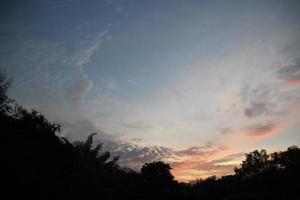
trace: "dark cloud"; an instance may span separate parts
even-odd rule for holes
[[[249,126],[248,126],[244,128],[245,133],[249,135],[250,136],[257,137],[262,136],[271,135],[277,131],[281,126],[281,125],[276,123],[270,122],[268,123],[257,124]]]
[[[228,127],[223,127],[225,128],[220,128],[219,131],[222,132],[220,133],[224,135],[229,134],[234,132],[234,130],[232,128]]]
[[[248,117],[250,118],[259,116],[260,115],[268,115],[272,114],[272,113],[271,109],[272,105],[270,102],[269,104],[265,102],[251,102],[249,106],[250,107],[245,108],[244,110],[244,114]]]
[[[182,156],[189,156],[200,155],[204,153],[202,152],[200,147],[191,147],[189,148],[184,150],[178,151],[176,153],[177,155]]]
[[[154,128],[151,126],[146,125],[142,125],[139,123],[123,123],[122,125],[127,128],[130,129],[138,129],[142,130]]]
[[[264,121],[266,122],[255,123],[251,125],[245,126],[241,128],[237,129],[233,129],[229,127],[227,127],[219,129],[222,135],[223,134],[239,134],[239,133],[250,136],[251,137],[256,138],[273,135],[274,134],[289,126],[289,124],[288,122],[284,122]]]
[[[282,64],[279,68],[277,72],[277,78],[278,78],[284,81],[289,84],[300,84],[300,56],[299,58],[300,52],[300,40],[299,33],[296,38],[292,40],[281,49],[280,54],[285,55],[286,59],[284,60],[284,64]]]
[[[277,97],[277,91],[273,87],[265,85],[260,85],[255,87],[251,87],[247,85],[245,85],[242,89],[240,94],[242,99],[244,103],[244,113],[246,117],[252,118],[260,116],[269,116],[277,113],[273,111],[276,109]]]
[[[181,153],[181,151],[175,151],[174,154],[177,155],[182,158],[183,157],[187,158],[181,161],[177,161],[175,160],[172,164],[175,168],[180,170],[185,169],[194,169],[194,167],[204,162],[207,162],[207,160],[212,160],[212,158],[216,155],[228,150],[228,147],[224,146],[215,146],[215,147],[204,150],[200,150],[196,152],[193,149],[191,154],[188,154],[187,155],[187,151],[189,151],[189,149],[183,151],[186,153],[186,154],[184,154]]]
[[[217,146],[212,142],[207,142],[205,145],[201,146],[196,146],[188,148],[183,150],[176,151],[172,152],[175,153],[173,154],[180,157],[181,156],[197,156],[195,155],[199,156],[204,155],[212,148],[214,148]]]
[[[297,83],[300,84],[300,57],[293,59],[293,61],[289,64],[281,67],[277,73],[277,77],[287,82],[288,83],[293,84]]]

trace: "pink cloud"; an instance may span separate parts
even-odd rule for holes
[[[293,80],[286,80],[286,85],[289,86],[300,86],[300,79],[297,79]]]
[[[291,124],[287,122],[284,122],[280,123],[273,123],[259,124],[248,126],[242,129],[241,128],[241,132],[246,134],[247,135],[256,139],[267,137],[276,134],[289,127],[290,125]]]
[[[219,148],[204,152],[202,152],[198,155],[193,155],[189,157],[186,158],[186,160],[172,164],[173,169],[172,172],[177,180],[182,181],[189,181],[193,179],[200,178],[205,178],[212,175],[219,175],[221,176],[233,172],[233,165],[218,165],[213,161],[215,160],[219,157],[226,154],[229,150],[229,148],[227,147],[221,147]]]
[[[300,114],[300,106],[299,106],[292,108],[291,111],[292,114]]]

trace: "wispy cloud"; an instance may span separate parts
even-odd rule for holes
[[[142,131],[146,129],[150,129],[154,127],[147,125],[143,125],[140,123],[123,123],[123,126],[130,129],[138,129]]]
[[[184,160],[180,162],[174,162],[173,167],[173,172],[178,180],[184,181],[188,181],[192,179],[199,178],[204,178],[209,176],[214,175],[220,176],[228,174],[233,173],[233,169],[238,163],[231,163],[228,161],[233,161],[235,158],[223,156],[230,150],[226,147],[217,147],[206,151],[199,152],[198,154],[194,154],[190,156]]]
[[[86,42],[81,42],[82,46],[79,46],[75,48],[79,50],[75,52],[76,53],[73,53],[68,60],[69,63],[74,65],[77,66],[81,66],[89,62],[91,58],[103,42],[111,38],[111,36],[109,33],[108,29],[101,32],[96,35],[95,39],[91,40],[87,40]]]
[[[240,131],[243,132],[249,136],[252,137],[257,138],[261,138],[273,135],[280,132],[281,131],[288,127],[289,127],[289,123],[274,123],[270,122],[270,123],[261,124],[257,124],[245,127]]]

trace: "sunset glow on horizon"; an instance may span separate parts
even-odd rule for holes
[[[11,0],[1,5],[0,68],[6,70],[8,77],[14,78],[8,94],[18,103],[28,109],[35,109],[52,121],[62,125],[62,134],[71,141],[84,140],[92,133],[97,132],[96,141],[103,143],[103,148],[120,157],[119,164],[138,171],[144,163],[161,160],[171,164],[173,174],[177,180],[186,181],[215,175],[219,177],[233,173],[233,169],[243,160],[244,154],[256,149],[265,149],[269,152],[280,151],[292,145],[300,145],[300,1],[292,0],[240,1],[230,0],[226,1],[162,0],[147,1],[131,0],[114,0],[92,1],[70,0],[19,1]]]

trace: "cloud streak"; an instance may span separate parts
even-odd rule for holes
[[[237,166],[238,162],[236,159],[241,157],[241,154],[234,154],[226,156],[230,149],[226,147],[218,147],[210,150],[203,151],[197,155],[195,154],[190,156],[186,159],[180,162],[174,162],[172,171],[177,179],[181,181],[188,181],[192,179],[199,178],[205,178],[212,175],[223,176],[223,175],[232,174],[235,166]]]
[[[245,128],[241,130],[241,132],[245,132],[248,136],[255,138],[261,138],[271,136],[280,132],[290,126],[289,125],[288,123],[274,123],[270,122],[270,123],[261,124],[257,124],[245,127]]]

